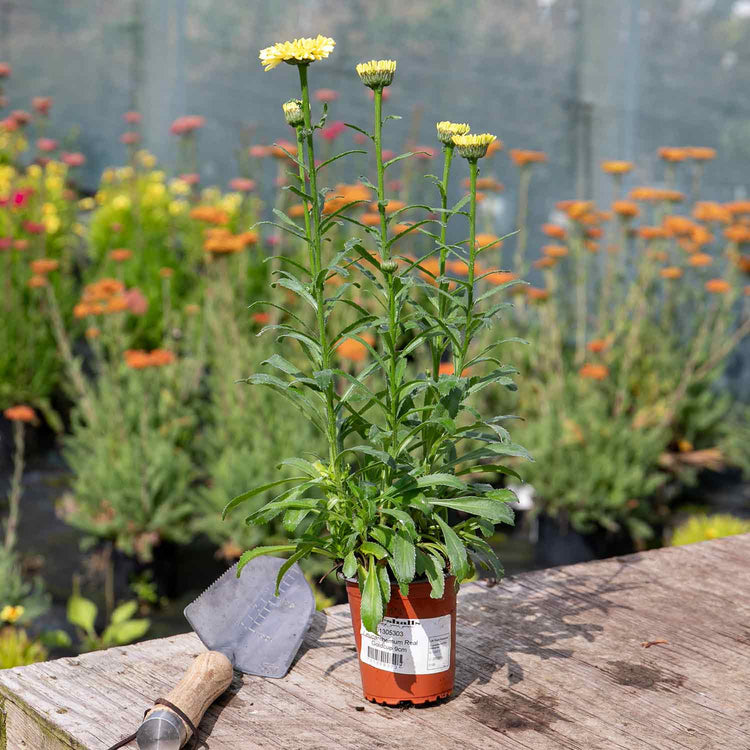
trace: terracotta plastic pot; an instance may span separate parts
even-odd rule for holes
[[[408,598],[402,596],[397,585],[392,585],[390,601],[386,609],[385,617],[378,627],[378,635],[365,631],[361,624],[360,611],[361,595],[356,581],[347,581],[347,593],[351,610],[354,633],[359,659],[364,696],[368,700],[389,705],[405,703],[422,704],[448,697],[454,688],[455,665],[456,590],[455,577],[446,578],[444,596],[440,599],[430,599],[431,585],[427,582],[410,583]]]

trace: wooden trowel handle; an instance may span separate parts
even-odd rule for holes
[[[197,727],[209,706],[230,686],[233,678],[233,668],[228,658],[222,653],[215,651],[209,651],[197,657],[174,689],[163,697],[182,710]],[[161,704],[152,710],[171,710]],[[187,740],[192,733],[189,727],[185,725]]]

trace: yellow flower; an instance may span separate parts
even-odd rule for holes
[[[223,197],[219,204],[220,208],[233,215],[240,206],[243,200],[243,196],[239,193],[234,192],[230,192]]]
[[[334,49],[335,41],[331,38],[319,35],[315,38],[301,38],[295,39],[291,42],[281,42],[260,50],[259,57],[266,72],[272,69],[282,62],[299,65],[327,58]]]
[[[74,223],[72,227],[73,232],[80,237],[84,237],[86,234],[86,228],[84,224],[78,223]]]
[[[92,210],[95,208],[96,204],[95,200],[91,197],[86,197],[78,200],[78,206],[80,210],[85,211]]]
[[[54,203],[47,202],[42,205],[42,213],[46,215],[53,214],[57,214],[57,208]]]
[[[55,161],[51,161],[46,164],[45,170],[48,175],[59,176],[64,174],[67,170],[66,165],[60,162]]]
[[[109,168],[104,170],[102,174],[102,182],[106,183],[110,183],[114,180],[115,172],[112,168]]]
[[[16,169],[9,165],[0,165],[0,180],[5,181],[9,181],[13,179],[16,175]]]
[[[148,151],[144,149],[137,151],[136,157],[142,166],[149,169],[154,167],[157,162],[156,156],[152,154]]]
[[[169,187],[170,191],[176,195],[189,195],[191,191],[191,187],[188,183],[183,180],[179,179],[174,179],[170,182]]]
[[[37,164],[30,164],[26,170],[29,177],[38,178],[42,175],[42,171],[41,167]]]
[[[465,135],[469,133],[471,127],[466,123],[454,123],[450,121],[439,121],[436,125],[438,139],[443,143],[447,145],[453,145],[453,135]]]
[[[64,182],[62,177],[55,175],[51,175],[45,178],[45,185],[48,192],[61,192],[64,186]]]
[[[143,197],[147,200],[155,201],[166,194],[166,189],[163,183],[153,183],[148,186]]]
[[[189,206],[188,202],[177,200],[172,200],[169,205],[169,213],[173,216],[177,216],[185,213]]]
[[[131,205],[131,201],[129,197],[125,195],[118,195],[113,199],[112,204],[113,207],[118,210],[125,210],[129,209]]]
[[[166,175],[163,170],[155,170],[150,172],[148,176],[149,180],[157,182],[164,182]]]
[[[460,155],[465,158],[474,160],[475,159],[481,158],[485,155],[490,144],[496,140],[496,136],[487,133],[475,134],[453,135],[453,142],[458,149]]]
[[[391,85],[398,64],[393,60],[372,60],[365,63],[361,63],[356,66],[356,71],[364,85],[373,89],[378,89]]]
[[[43,217],[43,222],[45,226],[47,234],[53,234],[57,232],[60,228],[61,224],[59,217],[55,214],[51,214]]]
[[[17,622],[24,614],[25,609],[22,605],[14,606],[6,605],[0,612],[0,621],[11,623],[11,624]]]
[[[285,119],[288,125],[295,127],[301,126],[304,122],[304,115],[302,107],[302,101],[298,99],[293,99],[284,103],[282,107]]]
[[[118,179],[123,180],[131,179],[134,175],[134,171],[132,167],[128,166],[124,166],[117,169],[115,174]]]

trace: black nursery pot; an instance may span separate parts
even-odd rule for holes
[[[614,533],[601,528],[593,533],[583,534],[574,530],[570,523],[546,514],[541,514],[537,517],[538,535],[535,553],[535,562],[541,567],[553,567],[584,562],[632,553],[636,551],[633,541],[627,532]]]

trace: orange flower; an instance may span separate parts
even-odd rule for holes
[[[540,302],[549,299],[549,290],[530,286],[526,290],[526,294],[530,301],[538,301]]]
[[[731,213],[726,207],[715,201],[700,201],[695,204],[692,213],[694,218],[699,221],[710,222],[719,222],[728,224],[731,223]]]
[[[523,167],[533,163],[547,162],[547,156],[544,152],[520,149],[512,149],[510,152],[510,156],[514,163],[519,167]]]
[[[124,354],[126,365],[133,369],[145,369],[151,367],[157,367],[167,365],[172,363],[176,360],[173,352],[162,349],[156,349],[149,352],[142,350],[126,350]]]
[[[572,201],[565,209],[570,219],[575,221],[579,221],[590,212],[593,207],[592,201]]]
[[[653,249],[648,251],[648,257],[658,262],[666,262],[668,258],[668,253],[663,250],[655,250]]]
[[[290,206],[287,211],[287,215],[291,218],[299,218],[305,215],[306,210],[306,206],[302,203],[298,203]]]
[[[289,160],[290,156],[286,152],[296,156],[297,150],[297,144],[289,141],[281,139],[270,147],[270,155],[278,159],[284,160],[285,159]]]
[[[551,238],[561,240],[565,240],[567,235],[566,229],[558,225],[554,224],[547,223],[547,224],[542,225],[542,232],[547,236]]]
[[[46,286],[48,283],[46,276],[42,275],[34,275],[29,278],[27,283],[30,288],[40,288]]]
[[[678,238],[677,242],[681,249],[690,254],[697,252],[698,247],[692,240],[687,238],[682,237]]]
[[[691,240],[699,247],[708,244],[714,241],[714,236],[704,227],[700,225],[696,225],[692,233]]]
[[[732,214],[750,214],[750,200],[738,200],[725,204],[724,208]]]
[[[16,405],[18,406],[8,407],[3,411],[3,415],[10,421],[15,421],[29,423],[36,423],[37,417],[33,408],[27,405]]]
[[[475,247],[480,248],[494,243],[491,249],[498,249],[502,246],[502,242],[498,241],[499,239],[497,235],[489,233],[478,233],[475,238]]]
[[[504,185],[492,177],[477,178],[477,189],[492,192],[504,192]],[[470,179],[466,178],[463,182],[464,188],[468,189],[470,186]]]
[[[687,149],[678,147],[660,147],[658,150],[658,155],[665,161],[674,163],[684,161],[688,156]]]
[[[746,273],[750,273],[750,255],[741,255],[737,260],[737,264],[740,270]]]
[[[190,217],[196,220],[212,224],[223,225],[228,223],[229,218],[226,212],[212,206],[197,206],[190,211]]]
[[[128,309],[128,303],[126,297],[123,295],[114,295],[107,302],[105,313],[114,313],[123,312]]]
[[[109,254],[110,258],[116,262],[123,262],[129,260],[132,256],[132,252],[128,249],[124,248],[120,248],[111,250]]]
[[[533,267],[537,269],[549,269],[555,267],[557,264],[557,258],[549,256],[545,256],[540,258],[533,262]]]
[[[603,233],[602,229],[598,227],[589,227],[585,232],[586,237],[596,239],[602,237]]]
[[[605,161],[601,163],[602,170],[606,173],[618,175],[626,174],[632,170],[634,166],[632,162],[626,161],[615,160],[613,161]]]
[[[679,202],[683,200],[684,196],[680,191],[650,187],[636,187],[630,191],[629,196],[631,200],[651,202],[666,201],[675,202]]]
[[[564,245],[548,244],[550,245],[545,245],[542,249],[543,254],[548,257],[557,259],[561,258],[566,257],[569,253],[568,247]]]
[[[433,257],[424,260],[420,260],[419,265],[419,270],[420,274],[423,278],[431,283],[434,283],[434,278],[440,275],[440,263],[438,259]]]
[[[439,375],[454,375],[455,369],[453,362],[441,362],[438,371]],[[465,376],[470,372],[470,368],[464,368],[462,375]]]
[[[166,279],[171,278],[174,274],[174,269],[167,267],[162,267],[159,271],[159,276]]]
[[[581,377],[600,381],[605,380],[609,375],[609,370],[605,365],[599,364],[589,363],[580,368],[579,373]]]
[[[367,226],[378,226],[380,223],[380,218],[379,214],[373,213],[365,213],[360,219],[361,223]]]
[[[724,234],[727,239],[733,242],[740,243],[750,243],[750,227],[739,224],[735,224],[728,227],[724,230]]]
[[[502,150],[504,145],[500,139],[497,139],[490,143],[485,154],[485,158],[490,157]]]
[[[691,235],[695,229],[696,225],[687,217],[675,215],[668,215],[663,218],[663,226],[671,236],[684,236]]]
[[[667,230],[663,227],[657,226],[643,226],[638,229],[638,233],[640,237],[647,240],[662,239],[669,237]]]
[[[681,268],[675,266],[665,267],[666,268],[661,269],[660,274],[662,278],[669,280],[676,280],[682,278],[683,272]]]
[[[695,253],[689,258],[688,262],[690,266],[697,267],[706,267],[712,264],[713,260],[712,256],[708,254],[704,253]]]
[[[706,281],[705,288],[708,292],[716,294],[725,294],[731,290],[731,284],[723,279],[717,278]]]
[[[704,161],[713,160],[716,156],[716,151],[714,148],[706,147],[687,147],[683,150],[687,153],[687,157],[696,161]]]
[[[624,218],[633,218],[639,215],[640,210],[635,202],[627,200],[614,201],[612,205],[612,209],[615,213]]]
[[[59,268],[59,263],[57,260],[44,258],[43,259],[33,260],[30,265],[34,274],[39,275],[44,275]]]
[[[499,286],[518,279],[518,274],[507,271],[494,270],[489,272],[485,277],[488,282],[494,285]]]
[[[158,348],[151,351],[150,356],[152,366],[164,366],[172,363],[175,361],[175,357],[174,353],[168,350]]]
[[[404,208],[407,205],[403,201],[392,199],[388,201],[388,203],[385,209],[386,214],[391,214]],[[374,212],[378,212],[379,208],[377,202],[375,202],[370,205],[370,210]]]
[[[186,315],[193,316],[199,314],[201,309],[199,305],[192,303],[185,306],[184,310]]]
[[[97,339],[100,335],[100,329],[92,326],[86,329],[85,334],[86,338],[90,340]]]
[[[252,315],[252,319],[256,324],[263,325],[267,325],[270,321],[270,314],[266,312],[257,312]]]
[[[596,353],[600,353],[608,348],[608,344],[607,340],[603,339],[594,339],[587,344],[587,348],[589,352]]]
[[[599,244],[593,240],[585,240],[584,245],[587,250],[592,253],[597,253],[599,250]]]
[[[358,340],[351,338],[347,338],[340,343],[336,351],[339,357],[358,363],[365,361],[368,355],[368,350],[366,346]],[[372,346],[374,342],[374,337],[367,335],[362,335],[361,338]]]

